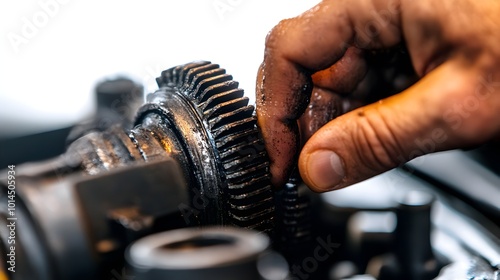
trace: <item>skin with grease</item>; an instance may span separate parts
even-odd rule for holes
[[[417,1],[409,0],[325,0],[296,18],[282,20],[267,36],[264,60],[259,69],[256,86],[258,123],[261,129],[270,158],[273,185],[278,188],[283,186],[297,160],[301,176],[310,189],[321,192],[342,188],[376,175],[399,165],[415,157],[428,153],[477,145],[497,137],[500,132],[500,1],[490,0]],[[352,95],[371,87],[366,75],[373,65],[366,55],[401,47],[405,48],[417,79],[400,91],[379,100],[374,92],[366,91],[353,102]],[[362,107],[362,102],[378,100]]]

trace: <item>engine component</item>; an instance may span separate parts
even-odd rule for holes
[[[17,213],[23,217],[18,227],[23,246],[19,248],[18,268],[29,275],[9,274],[12,279],[56,279],[90,279],[101,278],[123,262],[123,252],[128,244],[145,235],[178,227],[215,225],[243,227],[269,233],[274,230],[275,211],[272,191],[269,178],[267,154],[257,128],[254,107],[248,105],[248,99],[235,81],[218,65],[207,62],[195,62],[165,70],[158,79],[159,90],[147,96],[147,102],[137,112],[133,128],[128,131],[118,124],[104,131],[90,131],[70,144],[65,155],[40,165],[19,167],[18,197],[21,210]],[[81,265],[77,267],[66,262],[78,256]],[[8,210],[2,209],[2,221],[7,224]],[[27,254],[27,247],[37,248],[37,254]],[[8,186],[4,185],[2,199],[7,199]],[[7,248],[6,234],[2,234],[3,249]],[[43,211],[45,203],[55,211]]]
[[[150,123],[154,123],[158,113],[164,115],[165,119],[171,122],[174,131],[187,147],[191,170],[196,176],[201,193],[212,199],[212,203],[218,209],[218,213],[206,211],[205,219],[218,224],[228,224],[267,231],[273,228],[274,208],[268,170],[267,154],[257,129],[253,106],[248,106],[248,98],[243,96],[243,90],[237,88],[239,83],[232,81],[232,77],[217,65],[205,62],[184,65],[164,71],[157,81],[160,87],[160,91],[148,97],[149,103],[138,112],[137,122],[142,122],[145,128],[151,127]],[[131,136],[138,142],[140,137]],[[175,91],[183,94],[168,94]]]
[[[276,234],[277,236],[276,241],[281,253],[283,253],[291,263],[300,262],[302,257],[301,254],[311,246],[311,220],[310,201],[308,196],[302,192],[306,186],[301,184],[298,173],[294,172],[287,183],[284,188],[276,193],[277,230]]]
[[[16,176],[16,199],[14,210],[8,208],[9,195],[7,187],[2,187],[1,204],[0,234],[2,251],[14,245],[15,259],[15,271],[3,271],[13,279],[30,279],[45,280],[68,279],[112,279],[107,274],[117,267],[122,267],[123,252],[129,243],[147,234],[170,229],[182,225],[183,221],[179,214],[178,205],[189,203],[188,188],[182,179],[179,167],[172,159],[120,168],[94,176],[83,176],[79,174],[73,174],[62,177],[54,175],[52,161],[38,167],[37,173],[45,176],[39,179],[27,175]],[[7,231],[7,224],[15,225],[12,231]],[[13,243],[9,236],[16,232]]]
[[[395,251],[394,256],[389,255],[385,257],[387,261],[383,264],[378,273],[372,273],[379,275],[379,279],[383,280],[402,279],[412,279],[417,280],[432,279],[437,276],[444,265],[443,262],[435,257],[432,250],[430,234],[431,230],[431,209],[434,199],[432,195],[426,192],[413,190],[406,193],[399,199],[396,211],[397,221],[394,249]],[[414,246],[414,244],[419,244],[419,246]]]
[[[203,229],[180,229],[156,234],[145,237],[132,244],[128,250],[127,255],[128,262],[132,265],[137,280],[162,279],[176,280],[193,279],[219,280],[246,279],[251,280],[262,279],[258,269],[257,262],[269,245],[269,238],[262,234],[236,228],[205,228]]]
[[[135,114],[139,108],[143,104],[144,96],[144,90],[142,86],[127,78],[121,77],[120,78],[108,79],[101,82],[96,85],[95,90],[96,111],[94,117],[79,124],[72,128],[66,140],[68,144],[93,131],[100,132],[104,131],[114,125],[119,124],[128,130],[132,128],[132,124],[134,120]]]
[[[121,127],[113,127],[102,133],[91,133],[73,143],[68,150],[69,155],[78,155],[81,160],[80,169],[89,174],[94,174],[120,166],[124,166],[136,161],[153,161],[169,157],[175,159],[181,167],[184,179],[190,187],[190,193],[196,205],[186,208],[186,215],[193,214],[197,219],[192,223],[207,224],[232,225],[268,231],[273,227],[274,210],[272,192],[269,180],[267,155],[262,141],[259,137],[253,110],[237,83],[217,65],[206,62],[196,62],[172,68],[163,72],[157,80],[160,87],[158,91],[148,96],[146,104],[140,108],[137,114],[134,129],[125,132]]]

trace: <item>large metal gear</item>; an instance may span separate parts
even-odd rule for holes
[[[97,279],[109,279],[108,274],[123,263],[123,253],[127,246],[143,236],[171,229],[186,227],[235,226],[272,234],[275,229],[275,203],[270,181],[268,157],[257,127],[254,111],[243,91],[222,68],[209,62],[194,62],[165,70],[158,79],[159,90],[147,96],[147,102],[137,110],[134,120],[111,126],[101,125],[102,118],[78,129],[79,138],[70,143],[64,155],[31,168],[20,168],[17,190],[21,201],[26,207],[19,210],[20,215],[31,217],[35,225],[22,226],[21,244],[42,244],[48,249],[39,251],[48,256],[63,244],[66,249],[54,258],[31,255],[19,255],[19,264],[28,274],[15,279],[33,279],[35,274],[40,279]],[[38,197],[50,199],[50,209],[65,209],[53,215],[46,211],[47,203]],[[83,265],[75,267],[68,261],[79,255]],[[55,270],[45,270],[53,261]],[[25,248],[19,245],[19,252],[26,252]],[[5,209],[0,209],[0,214],[5,215]],[[4,192],[7,186],[1,185]]]
[[[258,131],[253,106],[249,105],[242,89],[238,89],[238,83],[218,65],[205,61],[190,63],[165,70],[157,79],[159,90],[149,95],[146,103],[138,110],[134,126],[128,133],[120,127],[113,127],[101,133],[92,132],[74,142],[69,148],[69,153],[81,155],[83,169],[90,174],[96,174],[115,167],[127,164],[131,161],[153,161],[169,157],[173,158],[181,165],[185,179],[189,186],[193,203],[184,209],[185,215],[197,215],[197,224],[232,225],[269,232],[274,228],[274,204],[268,169],[269,165],[264,145]]]
[[[160,88],[157,92],[151,95],[149,101],[155,103],[144,107],[139,113],[138,121],[144,115],[153,110],[162,108],[167,117],[178,109],[172,100],[184,102],[184,109],[196,124],[189,127],[201,135],[202,143],[194,143],[186,140],[186,143],[211,152],[209,159],[214,167],[220,171],[217,185],[209,184],[217,178],[203,178],[209,171],[198,178],[206,180],[200,184],[203,192],[211,192],[210,187],[217,188],[220,195],[223,199],[219,204],[221,208],[228,210],[224,214],[228,220],[223,222],[237,226],[268,231],[272,229],[274,217],[274,209],[273,196],[269,178],[267,155],[256,125],[256,119],[253,113],[255,108],[248,104],[248,98],[243,96],[244,92],[226,71],[215,64],[205,61],[191,63],[171,68],[162,72],[161,76],[156,79]]]

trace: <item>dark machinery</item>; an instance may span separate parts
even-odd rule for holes
[[[18,210],[19,220],[34,222],[24,226],[20,221],[18,227],[20,249],[18,255],[19,269],[28,274],[25,279],[92,279],[104,274],[116,259],[108,256],[114,252],[122,253],[128,244],[141,236],[169,228],[213,225],[242,227],[270,233],[274,228],[274,209],[273,194],[269,181],[268,162],[263,144],[258,134],[253,106],[248,106],[248,99],[235,81],[217,65],[206,62],[196,62],[165,70],[157,80],[160,90],[148,96],[147,101],[137,112],[132,129],[128,130],[117,124],[102,131],[103,126],[87,125],[77,130],[82,136],[70,144],[65,154],[56,159],[38,166],[38,170],[19,171],[17,178]],[[30,242],[40,247],[36,254],[28,253]],[[80,260],[78,266],[68,264],[77,256]],[[50,256],[51,252],[62,250],[58,256]],[[9,216],[5,208],[3,217]],[[60,224],[65,218],[67,223]],[[52,206],[55,212],[49,211]]]
[[[198,194],[203,205],[196,223],[205,224],[233,225],[266,231],[272,229],[273,206],[271,189],[267,172],[266,154],[262,141],[259,137],[252,106],[247,105],[248,101],[236,82],[217,65],[206,62],[198,62],[177,67],[164,71],[157,81],[160,87],[158,91],[148,96],[148,101],[137,113],[133,129],[126,131],[120,127],[113,127],[102,133],[91,133],[73,143],[68,150],[69,154],[78,156],[81,161],[79,167],[89,174],[95,174],[139,161],[151,162],[168,158],[174,159],[181,168],[182,178],[188,185],[193,198]]]
[[[498,214],[493,204],[487,212],[478,211],[430,186],[440,184],[417,169],[392,171],[405,178],[398,200],[388,199],[392,191],[386,187],[380,187],[370,203],[362,203],[365,193],[352,189],[322,196],[310,193],[295,174],[283,190],[273,191],[270,185],[267,155],[257,127],[254,110],[235,81],[218,65],[207,62],[195,62],[164,70],[157,79],[159,90],[149,95],[145,104],[137,105],[142,96],[141,88],[127,80],[106,81],[97,88],[99,110],[96,118],[72,128],[69,134],[67,151],[59,157],[40,163],[9,167],[2,176],[0,203],[0,246],[2,261],[0,278],[53,280],[82,279],[148,280],[153,279],[392,279],[459,279],[451,275],[464,275],[465,279],[499,279],[498,225],[490,220]],[[461,253],[453,252],[431,241],[431,233],[456,241]],[[450,208],[457,205],[465,213],[481,222],[481,226],[473,225],[464,214]],[[443,226],[450,219],[462,227]],[[431,211],[437,200],[439,210],[437,215]],[[469,261],[459,266],[458,259]]]

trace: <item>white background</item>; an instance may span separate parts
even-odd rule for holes
[[[203,0],[161,1],[153,0],[131,1],[117,1],[46,0],[30,1],[0,1],[0,115],[0,135],[30,133],[59,127],[77,122],[93,112],[94,108],[92,91],[97,81],[113,75],[126,75],[145,85],[147,92],[155,91],[156,86],[154,79],[163,69],[195,60],[209,60],[220,65],[237,80],[254,103],[254,85],[257,69],[263,57],[264,43],[266,33],[282,19],[295,16],[315,5],[319,0]]]

